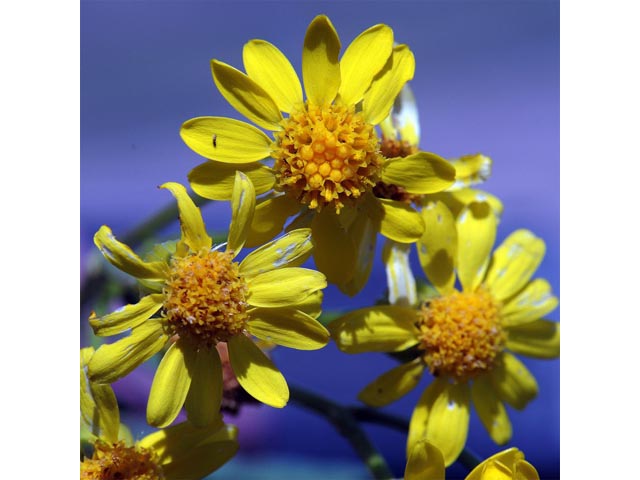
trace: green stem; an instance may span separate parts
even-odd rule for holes
[[[375,448],[352,414],[349,408],[340,405],[330,400],[295,386],[289,385],[291,401],[302,407],[319,413],[329,420],[339,433],[347,439],[368,468],[374,479],[385,480],[392,479],[393,475],[383,457]]]

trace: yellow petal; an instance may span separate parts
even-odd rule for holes
[[[494,442],[500,445],[504,444],[510,440],[512,435],[512,428],[505,407],[495,392],[489,379],[485,377],[479,377],[473,381],[471,389],[472,398],[478,415]]]
[[[555,309],[558,304],[558,299],[552,294],[550,285],[545,279],[536,279],[531,282],[515,297],[507,301],[501,310],[501,324],[506,327],[515,326],[531,322],[546,315]]]
[[[354,105],[360,101],[376,75],[385,65],[391,54],[393,43],[393,31],[387,25],[379,24],[366,30],[353,40],[344,53],[340,61],[341,82],[339,92],[342,101],[347,105]]]
[[[164,294],[154,294],[143,297],[138,303],[124,306],[111,313],[101,317],[96,316],[94,312],[90,315],[89,321],[94,333],[99,336],[106,336],[118,334],[130,328],[134,328],[150,318],[161,308],[164,297]]]
[[[383,262],[385,263],[389,303],[393,305],[406,306],[412,306],[418,303],[416,284],[409,262],[409,257],[411,246],[407,244],[403,244],[387,240],[383,248]]]
[[[307,228],[293,230],[277,239],[266,244],[248,254],[240,264],[239,268],[242,275],[247,279],[264,272],[285,267],[297,267],[301,265],[308,259],[312,252],[311,234],[311,230]]]
[[[314,216],[311,226],[312,230],[312,240],[314,248],[313,252],[316,268],[326,275],[328,282],[336,284],[343,284],[347,282],[353,277],[357,256],[356,247],[351,237],[340,221],[335,211],[330,208],[326,208]]]
[[[118,405],[115,395],[110,385],[98,384],[90,381],[88,377],[88,364],[94,352],[93,347],[88,347],[80,350],[80,406],[81,418],[94,436],[110,442],[116,442],[118,438],[120,419]]]
[[[243,335],[236,335],[231,337],[228,343],[230,361],[233,371],[242,387],[253,397],[266,404],[276,408],[283,408],[289,400],[289,391],[286,381],[280,372],[266,355],[247,337]]]
[[[399,45],[394,48],[391,56],[385,66],[376,76],[373,81],[369,90],[365,93],[363,103],[363,111],[366,122],[375,125],[383,121],[388,115],[396,98],[402,89],[406,82],[413,78],[415,67],[415,60],[413,54],[406,45]]]
[[[247,175],[253,184],[257,195],[265,193],[271,190],[275,181],[275,176],[270,168],[258,163],[238,164],[228,164],[212,161],[208,161],[199,165],[189,172],[188,177],[191,186],[195,193],[202,197],[213,200],[230,200],[234,184],[236,171],[240,171]]]
[[[191,374],[192,380],[185,403],[185,407],[189,421],[196,427],[205,427],[213,424],[219,417],[223,391],[222,364],[217,349],[214,347],[198,349]]]
[[[443,480],[445,477],[445,469],[443,456],[439,449],[429,442],[422,440],[415,443],[409,454],[404,476],[404,480]]]
[[[290,306],[302,300],[316,291],[325,288],[327,284],[325,276],[321,273],[314,270],[296,267],[273,270],[259,274],[247,281],[249,293],[247,299],[248,304],[258,307],[274,308]]]
[[[451,465],[459,456],[465,445],[468,431],[469,417],[469,390],[468,385],[463,383],[451,384],[444,379],[436,379],[424,392],[415,408],[411,419],[408,440],[408,452],[411,452],[415,444],[422,439],[426,439],[440,450],[443,455],[445,466]]]
[[[109,227],[103,225],[94,236],[94,242],[105,258],[113,265],[124,272],[141,279],[160,280],[164,280],[166,276],[167,264],[160,262],[145,262],[127,246],[116,239]]]
[[[282,232],[286,220],[300,210],[300,205],[287,195],[281,195],[276,197],[268,198],[256,204],[253,220],[245,245],[249,248],[259,246],[273,239],[278,233]]]
[[[329,333],[326,328],[312,317],[294,308],[280,308],[272,309],[258,308],[250,311],[250,318],[248,322],[248,329],[251,334],[263,340],[287,347],[303,350],[316,350],[325,346],[329,340]]]
[[[263,40],[250,40],[243,48],[243,62],[248,76],[262,87],[275,102],[280,110],[288,113],[297,105],[302,104],[303,99],[301,85],[295,70],[284,54],[272,44]]]
[[[399,138],[413,146],[418,146],[420,141],[420,126],[419,117],[416,100],[410,85],[406,83],[400,92],[394,103],[390,116],[393,128],[394,134],[391,138]]]
[[[223,424],[223,419],[220,414],[216,421],[211,425],[205,428],[194,427],[190,422],[182,422],[166,428],[158,430],[146,436],[137,442],[137,446],[152,450],[158,455],[158,462],[162,465],[169,463],[173,460],[188,454],[188,452],[198,445],[212,444],[219,441],[232,440],[237,438],[235,434],[235,427]],[[234,427],[232,431],[227,430],[230,427]]]
[[[236,174],[234,187],[231,204],[232,210],[232,216],[229,228],[227,251],[232,252],[234,257],[236,257],[244,245],[252,222],[255,209],[256,197],[255,190],[252,183],[244,173],[237,171]]]
[[[160,188],[164,188],[169,190],[177,200],[181,227],[182,240],[192,251],[197,252],[211,249],[212,241],[206,231],[200,210],[189,196],[184,186],[180,184],[172,182],[162,184]]]
[[[180,135],[184,142],[194,151],[207,159],[234,164],[244,164],[254,162],[269,157],[271,152],[271,141],[267,135],[257,128],[245,122],[229,118],[219,117],[198,117],[185,121],[180,130]]]
[[[465,155],[457,158],[449,159],[450,164],[456,169],[456,181],[452,188],[458,189],[472,186],[483,182],[487,180],[491,174],[492,162],[491,158],[479,153],[475,154]]]
[[[495,251],[485,280],[493,295],[499,300],[503,300],[517,293],[525,286],[537,269],[545,254],[545,242],[527,230],[522,229],[514,232],[510,235],[504,241]]]
[[[418,313],[412,308],[384,305],[367,308],[352,311],[328,324],[329,330],[339,349],[346,353],[379,352],[385,352],[402,351],[418,343],[418,332],[415,326]]]
[[[539,480],[540,478],[538,473],[534,466],[525,460],[521,460],[517,462],[516,461],[514,473],[513,480]]]
[[[457,220],[458,243],[457,252],[457,272],[464,291],[473,291],[480,285],[484,278],[485,272],[489,262],[489,256],[495,240],[497,225],[496,218],[489,204],[485,203],[472,203],[462,210]]]
[[[329,19],[323,15],[318,15],[310,24],[306,33],[302,58],[302,68],[304,88],[308,99],[311,103],[321,106],[330,104],[335,98],[341,83],[340,65],[338,59],[341,46],[338,35]]]
[[[379,222],[380,226],[380,233],[392,240],[402,243],[412,243],[418,240],[424,232],[425,226],[421,216],[415,209],[403,202],[392,200],[375,198],[371,195],[367,195],[367,213],[374,222]]]
[[[132,330],[130,335],[110,344],[101,345],[91,358],[88,371],[91,381],[99,383],[111,383],[120,378],[124,377],[139,365],[161,350],[168,340],[168,336],[164,332],[164,327],[160,320],[150,319]]]
[[[557,358],[560,354],[560,328],[559,323],[546,320],[538,320],[533,322],[513,327],[507,329],[507,340],[506,347],[516,353],[536,358]]]
[[[312,318],[317,319],[320,315],[322,311],[321,309],[323,297],[323,290],[317,290],[310,295],[303,299],[298,301],[288,307],[294,308],[303,312],[311,316]]]
[[[267,92],[253,80],[243,73],[227,64],[213,59],[210,64],[215,84],[226,100],[240,113],[259,126],[268,130],[280,130],[279,122],[283,119],[277,105]]]
[[[512,447],[493,455],[474,468],[471,473],[467,476],[465,480],[486,480],[488,477],[482,475],[488,464],[501,465],[505,467],[511,473],[511,468],[515,463],[524,459],[524,455],[521,451],[514,447]],[[506,480],[513,480],[511,476],[509,475]]]
[[[160,428],[166,427],[173,422],[178,415],[184,404],[191,384],[192,371],[194,367],[196,352],[191,346],[182,340],[179,340],[168,349],[160,363],[155,374],[149,395],[146,418],[150,425]]]
[[[454,267],[457,256],[457,246],[458,242],[455,218],[448,208],[443,203],[439,202],[427,202],[421,212],[426,227],[422,236],[416,245],[422,269],[429,280],[441,295],[446,295],[454,291],[455,277]]]
[[[418,194],[429,194],[443,191],[452,185],[455,180],[456,171],[446,160],[435,154],[421,151],[406,157],[389,159],[384,162],[381,173],[383,182],[403,187],[407,192]]]
[[[373,264],[375,253],[378,230],[376,223],[371,220],[368,216],[363,214],[356,217],[347,230],[349,236],[353,239],[356,252],[356,261],[351,279],[345,284],[337,284],[341,291],[349,296],[353,296],[360,292],[369,278]]]
[[[375,407],[382,407],[391,403],[405,395],[416,387],[420,380],[425,367],[421,359],[418,358],[414,360],[396,367],[382,375],[364,388],[358,395],[358,399],[370,406]]]
[[[431,195],[429,200],[442,201],[451,211],[456,219],[460,214],[462,209],[466,206],[474,202],[487,202],[491,207],[498,221],[503,211],[503,206],[500,200],[496,197],[484,191],[468,188],[454,190],[450,188],[449,190]]]
[[[502,353],[502,361],[498,362],[491,373],[491,380],[494,387],[500,398],[519,410],[523,409],[531,400],[537,396],[538,390],[538,386],[536,380],[523,363],[519,361],[516,357],[506,352]]]

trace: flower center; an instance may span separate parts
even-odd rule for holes
[[[432,300],[422,306],[419,327],[421,334],[420,347],[423,351],[423,359],[434,376],[448,375],[459,381],[465,381],[489,370],[493,367],[496,357],[505,344],[506,336],[500,326],[499,305],[487,291],[482,288],[472,293],[455,292],[450,295]]]
[[[247,305],[246,301],[247,287],[245,280],[240,276],[238,264],[232,261],[233,257],[231,252],[205,251],[200,253],[173,259],[169,277],[165,286],[164,314],[170,327],[181,337],[187,337],[195,344],[209,347],[243,332],[247,318]]]
[[[153,451],[138,447],[126,447],[122,441],[114,444],[109,444],[98,440],[94,446],[95,449],[92,458],[85,458],[80,465],[80,480],[163,480],[165,477]]]
[[[374,127],[366,123],[361,113],[355,113],[355,107],[337,104],[320,107],[306,102],[302,107],[292,112],[290,116],[281,123],[283,130],[275,134],[276,140],[272,154],[275,159],[274,168],[279,188],[310,208],[320,210],[327,205],[332,204],[338,213],[345,203],[359,197],[374,186],[378,178],[383,159],[378,152],[378,140]]]

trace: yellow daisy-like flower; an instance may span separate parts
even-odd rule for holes
[[[206,232],[200,211],[194,204],[181,184],[173,183],[163,184],[178,199],[182,236],[174,252],[161,259],[145,261],[115,238],[108,227],[102,226],[95,236],[95,243],[108,261],[121,270],[139,279],[151,293],[134,305],[128,305],[102,317],[92,315],[89,322],[98,336],[113,335],[132,329],[130,335],[98,349],[89,364],[89,376],[96,383],[110,383],[126,375],[140,364],[170,344],[155,374],[148,401],[147,420],[153,426],[163,427],[171,424],[184,404],[189,421],[198,426],[206,425],[218,417],[223,386],[221,361],[215,347],[218,342],[226,342],[232,367],[239,383],[252,396],[263,403],[280,408],[287,404],[289,393],[285,378],[247,334],[284,346],[305,350],[321,349],[328,341],[329,333],[317,320],[326,279],[320,272],[298,267],[311,255],[310,229],[298,229],[250,253],[240,263],[233,261],[243,247],[255,206],[255,192],[250,180],[244,174],[237,172],[232,199],[232,217],[225,251],[212,247],[212,240]]]
[[[406,45],[393,46],[393,31],[386,25],[376,25],[362,32],[347,48],[340,59],[341,42],[329,19],[322,15],[315,18],[307,28],[302,57],[302,74],[306,100],[298,77],[289,61],[274,45],[262,40],[251,40],[244,46],[243,57],[246,74],[218,60],[211,60],[214,81],[220,92],[236,110],[258,126],[273,133],[273,139],[251,124],[229,118],[199,117],[185,122],[181,129],[181,136],[190,149],[211,160],[190,171],[189,180],[195,192],[209,199],[229,199],[234,171],[241,170],[255,182],[257,194],[272,193],[257,206],[248,241],[248,245],[257,245],[272,238],[282,230],[288,218],[297,214],[292,226],[311,226],[317,268],[346,293],[354,294],[362,288],[370,272],[374,242],[378,232],[396,241],[408,243],[416,241],[425,229],[419,214],[406,203],[374,197],[372,189],[379,180],[398,185],[415,194],[435,193],[448,187],[455,181],[455,169],[437,155],[419,152],[407,159],[385,158],[380,151],[380,142],[375,127],[387,116],[404,84],[413,77],[415,66],[413,55]],[[273,167],[257,162],[266,158],[274,159]]]
[[[483,461],[466,476],[464,480],[539,480],[538,472],[525,458],[524,454],[518,448],[509,448],[490,457]],[[433,444],[424,440],[420,440],[414,446],[409,455],[405,471],[404,480],[445,480],[445,466],[442,452]]]
[[[388,198],[422,205],[432,201],[443,201],[456,217],[465,205],[474,202],[486,201],[491,205],[498,218],[502,215],[503,208],[502,204],[498,198],[485,191],[470,188],[487,180],[491,174],[492,164],[492,158],[479,153],[466,155],[447,160],[456,170],[456,182],[444,191],[430,194],[420,195],[408,192],[400,186],[379,181],[373,190],[375,195],[381,198]],[[381,124],[382,136],[381,153],[387,157],[406,157],[418,152],[419,148],[421,132],[417,104],[412,90],[407,83],[402,90],[395,101],[390,115]]]
[[[236,427],[224,424],[220,415],[207,428],[196,428],[187,422],[153,433],[134,443],[131,439],[123,439],[117,432],[123,428],[119,421],[119,410],[113,391],[109,385],[101,385],[90,381],[87,372],[90,361],[95,354],[93,347],[81,349],[80,373],[81,379],[80,400],[81,418],[92,433],[93,455],[82,459],[80,466],[80,480],[198,480],[218,469],[234,456],[238,449]]]
[[[468,428],[471,401],[494,442],[502,445],[511,438],[511,427],[503,401],[520,410],[537,395],[538,387],[535,379],[521,362],[509,351],[539,358],[551,358],[559,356],[559,324],[540,318],[555,309],[558,302],[548,282],[542,279],[530,280],[546,252],[544,242],[527,230],[516,230],[491,254],[496,234],[497,221],[489,203],[472,203],[463,209],[457,220],[442,202],[427,204],[422,212],[425,222],[431,225],[417,244],[421,266],[439,295],[425,299],[418,309],[406,300],[416,294],[402,292],[415,287],[409,266],[398,261],[394,275],[388,277],[389,288],[400,301],[395,305],[374,306],[349,313],[329,324],[332,336],[341,350],[348,353],[372,352],[399,352],[415,346],[418,357],[399,366],[378,378],[360,393],[359,398],[371,406],[383,406],[403,396],[416,386],[425,370],[429,370],[436,378],[422,395],[412,415],[408,440],[408,452],[421,438],[433,442],[443,453],[446,465],[452,464],[465,446]],[[460,292],[455,287],[456,274],[462,287]],[[392,251],[388,255],[404,258]]]

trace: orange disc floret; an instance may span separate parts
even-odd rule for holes
[[[374,186],[378,179],[383,159],[379,153],[377,136],[373,126],[365,122],[361,113],[355,113],[355,107],[337,104],[320,107],[306,102],[302,107],[293,111],[289,117],[281,122],[283,129],[275,134],[276,139],[272,155],[275,160],[274,169],[276,173],[277,187],[312,209],[320,210],[327,205],[333,205],[338,213],[346,202],[359,197]]]
[[[419,327],[421,334],[419,349],[423,350],[423,359],[434,376],[449,376],[458,381],[465,381],[488,371],[493,367],[497,356],[503,349],[506,336],[500,325],[499,316],[500,305],[487,290],[481,288],[474,292],[455,292],[447,296],[431,300],[422,305]]]
[[[230,252],[205,251],[180,258],[174,258],[171,264],[169,277],[165,285],[164,315],[170,328],[181,337],[186,337],[195,344],[209,347],[221,341],[227,341],[230,337],[244,332],[247,317],[247,308],[246,297],[248,289],[245,281],[240,274],[238,264],[232,261],[234,255]]]
[[[95,444],[92,458],[85,458],[80,465],[80,480],[163,480],[165,477],[153,451],[139,447],[126,447],[123,441],[111,444],[98,440]]]

